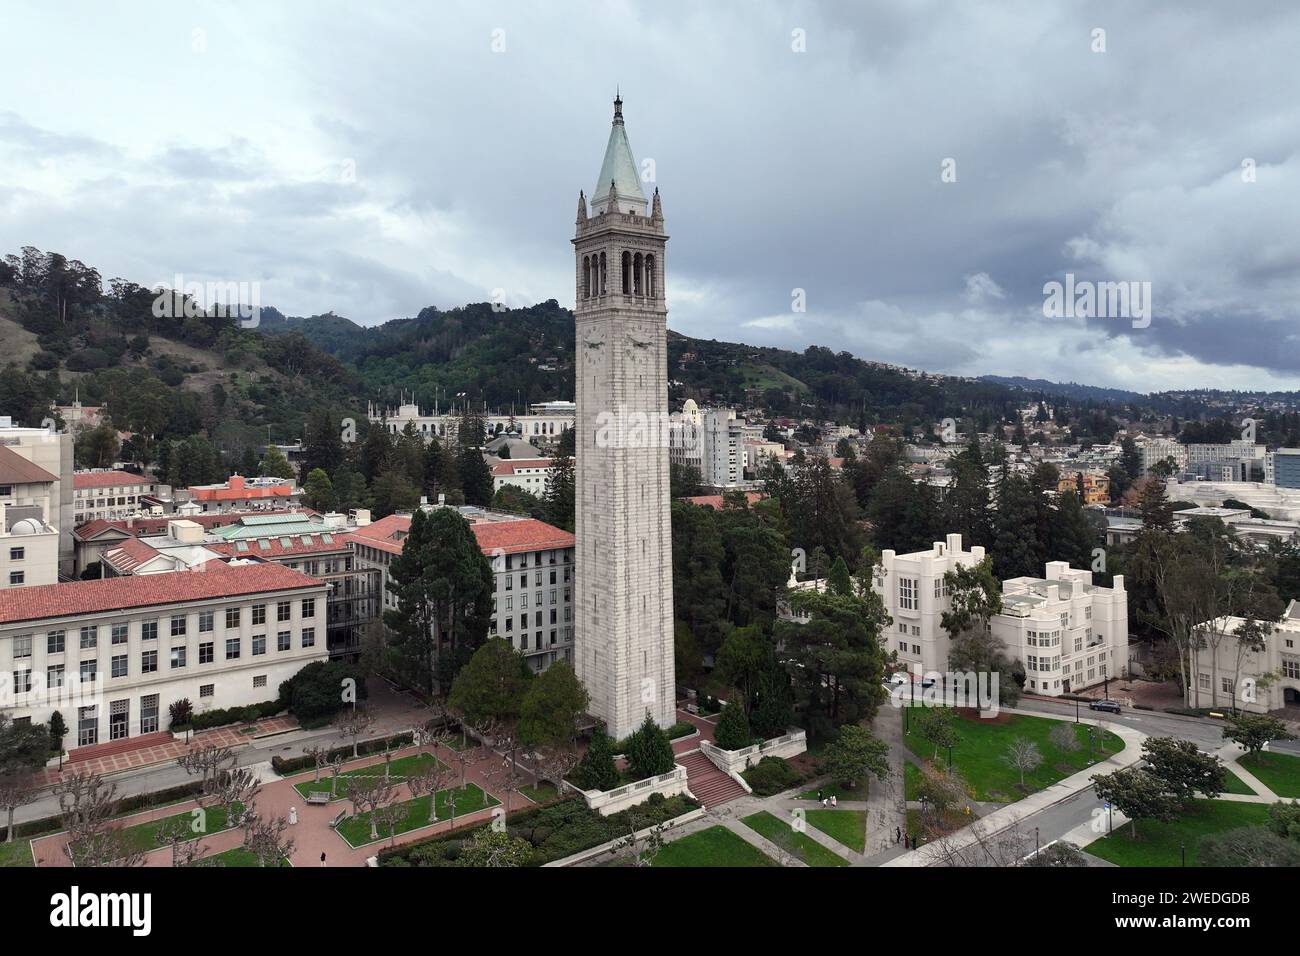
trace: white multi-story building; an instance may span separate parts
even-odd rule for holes
[[[56,479],[39,496],[46,500],[44,523],[56,531],[58,539],[58,574],[70,577],[73,570],[73,542],[72,533],[74,526],[73,487],[73,438],[70,432],[58,432],[51,428],[30,428],[15,426],[9,416],[0,416],[0,446]],[[8,496],[0,489],[0,501],[14,498],[12,487]],[[8,572],[2,580],[8,581]]]
[[[1203,636],[1202,646],[1191,655],[1187,702],[1190,707],[1226,708],[1233,707],[1257,713],[1263,713],[1300,703],[1300,602],[1291,600],[1283,617],[1262,640],[1263,648],[1257,649],[1254,640],[1240,641],[1236,635],[1246,619],[1238,617],[1226,617],[1201,624],[1197,629]]]
[[[1181,473],[1187,468],[1187,447],[1175,440],[1162,438],[1150,438],[1141,446],[1143,474],[1150,474],[1151,470],[1157,463],[1168,460],[1172,461],[1174,465],[1174,473]]]
[[[229,566],[217,562],[197,571],[64,583],[0,591],[0,708],[17,720],[46,723],[54,711],[61,711],[71,730],[70,748],[166,730],[169,704],[188,697],[196,712],[275,700],[280,684],[308,663],[328,657],[324,637],[327,584],[273,563]]]
[[[527,414],[515,415],[511,413],[483,412],[479,415],[489,436],[513,432],[530,441],[549,441],[557,439],[575,424],[576,403],[558,400],[532,404]],[[426,438],[452,439],[456,437],[462,417],[461,411],[445,413],[422,411],[416,402],[404,402],[396,408],[384,409],[371,403],[368,409],[368,418],[371,423],[383,425],[394,435],[402,433],[408,423],[413,423],[417,432]]]
[[[553,468],[553,459],[549,458],[520,459],[503,459],[492,464],[490,468],[493,479],[494,492],[509,486],[520,488],[540,498],[546,493]]]
[[[467,510],[472,530],[484,554],[491,560],[494,574],[494,609],[488,634],[503,637],[522,654],[537,673],[556,660],[573,660],[574,636],[573,588],[575,536],[538,520]],[[396,513],[350,532],[358,568],[378,568],[381,572],[379,587],[384,609],[397,608],[397,599],[387,588],[388,570],[394,556],[400,555],[412,516]]]
[[[725,487],[737,485],[743,480],[746,463],[745,438],[745,422],[737,418],[735,410],[730,408],[701,408],[692,400],[687,398],[680,413],[672,416],[669,429],[669,457],[671,462],[696,467],[699,471],[704,484],[713,487]]]
[[[29,461],[7,447],[0,446],[0,589],[56,583],[59,575],[59,531],[52,521],[57,520],[58,502],[53,493],[58,481],[56,476]]]
[[[74,472],[73,477],[75,519],[78,525],[96,519],[112,520],[136,515],[149,510],[149,505],[142,499],[159,492],[159,485],[154,478],[125,471],[104,469]]]
[[[1044,578],[1015,578],[1002,582],[1002,612],[990,619],[991,634],[1003,644],[1009,659],[1021,661],[1026,673],[1025,692],[1047,696],[1078,691],[1124,673],[1128,663],[1127,597],[1120,575],[1110,588],[1093,585],[1091,571],[1071,569],[1066,562],[1047,562]],[[961,535],[953,533],[927,551],[901,555],[885,549],[872,583],[893,621],[882,635],[883,646],[914,674],[946,671],[951,641],[940,620],[952,603],[943,575],[957,568],[975,566],[986,558],[982,546],[963,551]]]

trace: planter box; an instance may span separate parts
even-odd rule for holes
[[[659,793],[666,797],[676,796],[685,792],[687,775],[685,768],[675,764],[673,770],[664,774],[627,784],[609,791],[580,791],[589,808],[607,816],[617,813],[643,802],[654,793]]]
[[[726,750],[706,741],[701,742],[700,749],[715,766],[735,777],[742,771],[756,764],[765,757],[789,758],[804,753],[806,749],[806,733],[802,730],[796,730],[779,737],[763,741],[759,744],[737,750]]]

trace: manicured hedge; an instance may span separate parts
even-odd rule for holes
[[[120,816],[162,805],[177,802],[198,796],[202,791],[202,781],[195,781],[150,793],[127,796],[117,800],[114,816]],[[63,829],[62,817],[57,815],[23,822],[15,825],[14,830],[15,837],[29,838],[59,831]],[[0,841],[7,839],[7,827],[0,825]]]
[[[279,700],[270,700],[259,703],[240,707],[220,708],[193,714],[188,726],[189,730],[200,731],[235,724],[245,724],[272,717],[284,711],[284,705]],[[173,725],[170,729],[177,732],[187,727]]]
[[[409,746],[413,743],[413,736],[410,731],[390,737],[361,742],[357,748],[357,756],[361,757]],[[308,756],[285,758],[275,755],[271,761],[273,769],[281,776],[293,775],[315,767],[315,761]],[[334,748],[329,753],[330,758],[341,757],[352,760],[353,748],[350,744]]]
[[[512,836],[526,840],[535,848],[528,865],[539,866],[628,835],[631,831],[651,827],[697,808],[698,804],[683,795],[670,798],[655,793],[640,805],[607,817],[588,808],[580,798],[572,798],[510,814],[506,820],[507,831]],[[456,866],[462,847],[479,830],[492,825],[489,821],[394,848],[382,849],[378,855],[380,866]]]
[[[755,765],[745,770],[741,774],[757,796],[770,796],[797,786],[811,777],[796,768],[784,759],[769,756],[763,758]]]

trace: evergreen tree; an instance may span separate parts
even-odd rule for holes
[[[341,420],[337,420],[328,409],[322,407],[314,410],[308,417],[305,429],[302,468],[302,474],[308,474],[319,468],[328,475],[334,473],[344,461],[344,452],[341,431]]]
[[[675,761],[671,745],[666,733],[655,722],[651,715],[647,712],[644,722],[629,740],[626,756],[630,767],[638,780],[666,773],[672,770]]]
[[[590,697],[568,661],[561,660],[553,663],[530,683],[521,703],[519,729],[520,739],[526,746],[561,746],[573,740],[577,721],[589,705]]]
[[[715,729],[715,744],[725,750],[738,750],[753,744],[753,735],[745,709],[736,702],[732,702],[725,707]]]
[[[842,556],[836,558],[830,570],[827,582],[827,588],[832,593],[850,597],[853,593],[853,585],[848,566]]]
[[[702,650],[707,653],[715,652],[722,638],[726,611],[726,589],[722,576],[724,553],[717,512],[710,508],[673,500],[671,507],[673,591],[673,609],[678,620],[684,622]]]
[[[392,635],[391,644],[415,682],[429,690],[448,689],[461,665],[486,638],[492,612],[493,572],[466,519],[453,509],[436,509],[431,512],[415,511],[402,551],[391,563],[387,588],[397,597],[397,607],[384,611],[384,621]]]
[[[576,524],[576,478],[574,470],[573,457],[561,456],[553,459],[552,470],[542,502],[546,522],[567,531],[574,532]]]
[[[336,506],[343,510],[369,507],[370,502],[369,493],[363,477],[350,462],[345,461],[334,474],[331,484]]]
[[[1053,536],[1052,559],[1068,561],[1073,568],[1090,569],[1093,558],[1093,550],[1097,544],[1097,537],[1086,517],[1079,497],[1074,492],[1066,492],[1059,497]]]
[[[477,447],[465,446],[459,454],[458,462],[461,484],[466,504],[489,507],[493,496],[493,481],[490,469],[484,460],[481,452]]]
[[[420,489],[405,474],[398,470],[382,473],[372,486],[372,500],[376,518],[383,517],[401,511],[415,511],[420,505]]]
[[[1001,579],[1042,574],[1045,551],[1039,550],[1037,538],[1038,523],[1033,492],[1028,481],[1019,475],[1009,474],[1004,477],[999,486],[998,505],[995,516],[995,536],[993,548],[994,572]]]
[[[581,760],[571,775],[572,782],[583,790],[609,791],[619,786],[621,779],[614,760],[614,743],[601,724],[593,731],[589,745]]]
[[[263,477],[271,477],[287,479],[296,478],[296,473],[281,449],[275,445],[268,445],[260,467],[260,472]]]
[[[519,720],[533,680],[532,672],[523,656],[501,637],[494,637],[475,650],[454,678],[448,697],[448,705],[472,726],[478,728],[513,727]],[[539,731],[547,729],[545,724],[539,721],[536,725]]]
[[[789,676],[776,660],[774,655],[768,666],[760,676],[756,695],[757,699],[750,714],[751,729],[763,740],[783,735],[795,722],[792,693]]]
[[[303,487],[303,493],[302,500],[305,505],[317,511],[331,511],[337,506],[333,486],[328,474],[323,469],[318,467],[312,470],[308,475]]]

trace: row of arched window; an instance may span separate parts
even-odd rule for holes
[[[656,294],[655,255],[623,251],[621,264],[622,294],[652,297]],[[607,263],[606,252],[582,257],[582,299],[607,294]]]

